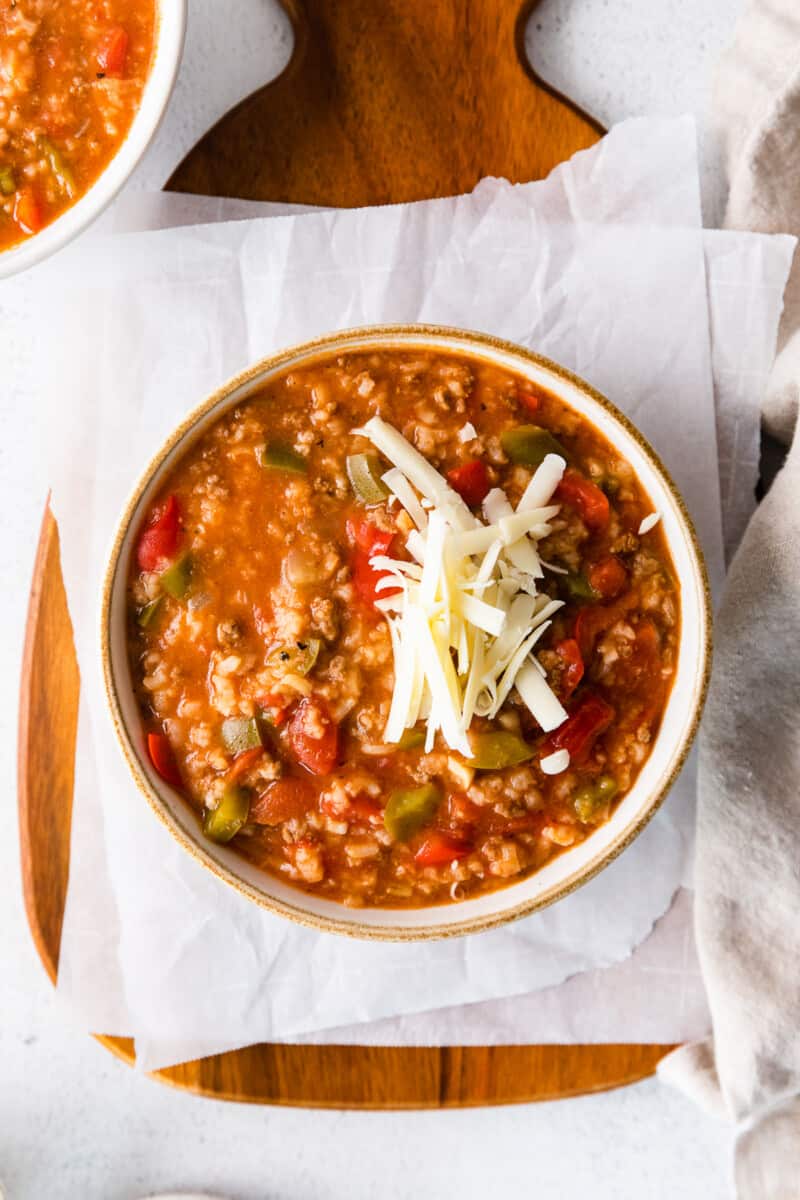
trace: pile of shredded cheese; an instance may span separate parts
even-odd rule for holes
[[[547,565],[539,557],[536,544],[551,532],[550,521],[560,509],[549,503],[567,465],[562,457],[549,453],[532,477],[515,510],[501,489],[495,488],[485,498],[481,522],[436,469],[391,425],[375,416],[353,432],[368,439],[393,465],[381,478],[416,526],[406,536],[405,547],[412,561],[381,555],[371,557],[372,567],[384,575],[377,588],[392,592],[376,601],[389,622],[394,656],[394,691],[383,740],[398,743],[404,731],[422,720],[427,724],[426,751],[432,748],[437,730],[449,747],[468,758],[473,755],[467,734],[474,715],[494,718],[514,687],[544,731],[556,729],[568,717],[532,651],[551,623],[550,618],[563,603],[537,591]]]

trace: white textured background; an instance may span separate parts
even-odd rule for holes
[[[37,959],[22,914],[14,789],[17,686],[29,579],[47,483],[35,448],[36,417],[15,405],[13,381],[4,377],[0,389],[0,618],[4,633],[0,646],[0,768],[6,784],[4,835],[0,840],[0,1176],[7,1200],[130,1200],[159,1189],[217,1189],[234,1200],[374,1200],[437,1200],[495,1195],[591,1200],[725,1200],[732,1195],[728,1163],[732,1135],[652,1080],[614,1093],[536,1106],[428,1114],[313,1113],[220,1104],[185,1096],[136,1075],[96,1043],[72,1030]],[[646,0],[542,0],[528,27],[528,50],[538,71],[606,124],[634,114],[695,112],[702,126],[706,210],[711,223],[720,215],[721,191],[715,143],[705,127],[711,68],[730,36],[742,0]],[[191,16],[185,61],[170,113],[133,186],[158,188],[191,145],[225,109],[278,72],[290,55],[291,30],[276,0],[190,0]]]

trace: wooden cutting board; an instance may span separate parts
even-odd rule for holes
[[[526,20],[534,4],[502,0],[283,0],[295,30],[295,52],[282,75],[239,105],[212,129],[179,166],[168,186],[173,190],[332,206],[353,206],[413,200],[468,191],[486,174],[521,182],[543,177],[559,162],[598,140],[602,128],[538,79],[526,61],[523,43]],[[162,1081],[214,1098],[322,1107],[387,1108],[441,1107],[505,1103],[570,1096],[626,1084],[649,1074],[670,1046],[643,1045],[398,1048],[263,1045],[154,1073]],[[25,900],[32,936],[51,980],[56,978],[70,855],[70,830],[79,679],[60,566],[58,531],[49,510],[45,511],[31,592],[22,676],[18,757],[20,834]],[[111,1051],[131,1064],[134,1050],[129,1039],[99,1037]]]

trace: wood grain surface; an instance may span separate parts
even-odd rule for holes
[[[517,183],[540,178],[571,154],[596,142],[603,129],[569,102],[553,93],[532,71],[524,51],[524,30],[534,3],[511,0],[283,0],[295,30],[295,52],[281,76],[242,102],[205,135],[175,172],[168,185],[171,190],[342,207],[409,201],[469,191],[483,176],[503,176]]]
[[[535,78],[522,51],[525,21],[533,5],[518,6],[506,0],[284,0],[297,37],[292,59],[283,74],[237,107],[206,135],[176,171],[169,186],[181,191],[337,206],[398,202],[466,191],[484,175],[497,174],[517,182],[542,177],[558,162],[597,140],[601,128]],[[155,1078],[195,1093],[228,1100],[338,1108],[428,1108],[510,1103],[570,1096],[627,1084],[648,1075],[671,1046],[645,1045],[398,1048],[264,1044],[157,1072]],[[56,979],[70,856],[70,834],[79,679],[60,565],[57,526],[48,508],[43,521],[32,586],[21,687],[18,772],[20,833],[25,902],[32,935],[50,979]],[[134,1057],[130,1039],[99,1037],[112,1052],[130,1064]]]

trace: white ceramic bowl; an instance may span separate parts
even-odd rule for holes
[[[40,232],[0,254],[0,280],[25,270],[53,254],[86,229],[103,211],[123,186],[146,151],[157,130],[171,96],[181,60],[186,26],[187,0],[158,0],[154,55],[139,107],[126,137],[114,157],[89,190],[74,204]]]
[[[156,812],[177,839],[198,860],[241,893],[267,909],[321,929],[368,938],[415,940],[455,935],[490,928],[554,902],[594,876],[630,843],[656,811],[681,767],[698,726],[710,667],[710,604],[706,573],[695,533],[679,493],[651,447],[629,421],[604,398],[577,377],[546,359],[486,335],[423,327],[379,327],[336,334],[277,354],[230,381],[185,419],[145,471],[120,520],[110,556],[102,597],[101,645],[108,700],[121,747],[136,782]],[[677,672],[657,738],[634,785],[607,822],[582,843],[548,862],[538,873],[492,893],[455,904],[418,909],[352,909],[319,896],[302,892],[257,869],[232,849],[204,840],[197,817],[186,802],[154,773],[144,749],[141,718],[133,693],[126,647],[126,587],[130,558],[144,515],[161,488],[164,479],[193,441],[222,415],[286,369],[306,364],[333,350],[343,353],[389,346],[442,349],[473,354],[544,385],[590,421],[631,464],[659,513],[681,587],[682,615]]]

